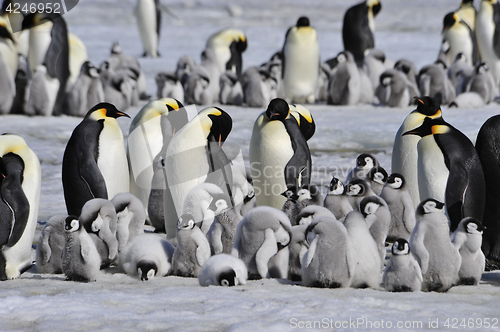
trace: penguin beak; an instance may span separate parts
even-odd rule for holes
[[[127,114],[123,112],[118,111],[117,113],[117,117],[125,116],[125,117],[129,118],[131,117]]]

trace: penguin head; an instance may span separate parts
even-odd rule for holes
[[[360,211],[363,215],[365,218],[369,215],[373,215],[377,213],[378,209],[383,205],[382,201],[383,201],[380,197],[376,196],[366,196],[360,203]]]
[[[119,42],[115,41],[117,42],[113,42],[110,52],[112,54],[122,54],[123,52],[123,51],[119,43]]]
[[[427,96],[423,96],[425,97],[414,97],[417,101],[417,107],[415,111],[413,112],[417,112],[425,116],[432,118],[441,118],[442,114],[441,110],[440,105],[434,98]]]
[[[148,260],[142,260],[137,263],[137,272],[142,281],[147,281],[151,279],[157,274],[158,270],[158,268],[155,262]]]
[[[408,255],[410,252],[410,248],[408,243],[407,240],[406,240],[402,238],[398,238],[394,243],[392,247],[391,251],[393,255]]]
[[[366,177],[370,179],[370,180],[382,185],[385,184],[388,178],[388,175],[384,168],[383,168],[379,166],[375,166],[368,172]]]
[[[208,208],[209,210],[213,211],[216,215],[228,209],[229,209],[230,203],[231,202],[229,197],[225,194],[215,194],[211,196],[213,197],[213,198]]]
[[[91,118],[97,121],[102,119],[109,118],[116,118],[124,116],[129,118],[131,117],[127,114],[118,110],[113,104],[105,102],[101,102],[96,105],[92,108],[90,109],[85,118]]]
[[[69,233],[75,232],[79,230],[81,225],[77,217],[73,216],[68,216],[65,220],[65,230],[68,234]]]
[[[287,118],[290,113],[290,108],[287,102],[284,100],[280,98],[276,98],[272,100],[271,101],[268,106],[266,112],[266,116],[271,120],[281,120],[281,121]]]
[[[374,17],[379,13],[382,7],[380,1],[376,0],[366,0],[366,4],[370,9],[371,7],[372,12]]]
[[[194,228],[195,226],[195,222],[194,217],[190,214],[183,214],[179,219],[177,223],[177,229],[180,230],[189,230]]]
[[[463,53],[461,52],[457,54],[455,58],[453,63],[463,62],[464,64],[467,60],[467,56]]]
[[[302,105],[298,104],[291,104],[290,107],[291,112],[290,113],[295,119],[297,121],[300,130],[306,141],[310,139],[314,134],[315,132],[315,123],[311,113],[307,108]]]
[[[453,12],[451,12],[444,16],[443,25],[442,33],[443,33],[454,25],[455,23],[460,21],[460,20],[457,15]]]
[[[339,178],[333,177],[330,183],[329,188],[329,194],[334,195],[341,195],[345,193],[345,188],[344,184],[338,179]]]
[[[303,16],[299,18],[296,24],[297,29],[298,28],[303,27],[308,27],[310,26],[310,22],[308,17],[304,16]]]
[[[346,189],[346,194],[349,196],[363,196],[365,193],[367,189],[367,185],[366,181],[360,179],[356,179],[347,184]]]
[[[482,235],[485,228],[481,222],[471,217],[467,217],[462,221],[464,224],[464,229],[467,233],[472,234],[477,234]]]
[[[417,215],[421,215],[428,214],[435,212],[439,212],[442,213],[444,208],[445,204],[436,200],[437,199],[429,198],[420,203],[417,207],[416,212]]]
[[[375,157],[370,154],[366,153],[362,153],[357,157],[356,162],[356,166],[359,168],[367,169],[371,169],[379,164],[377,162],[375,158]]]
[[[0,37],[4,38],[9,39],[13,42],[15,43],[15,41],[11,33],[7,28],[4,22],[0,22]]]
[[[309,199],[309,200],[312,199],[311,193],[309,189],[305,187],[301,187],[297,192],[296,197],[296,201],[299,202]]]
[[[221,272],[219,274],[217,277],[217,283],[221,286],[228,287],[237,285],[236,273],[233,268],[228,268],[228,269]]]
[[[98,69],[94,66],[92,62],[88,61],[85,61],[82,65],[81,70],[81,74],[85,75],[90,77],[97,78],[99,77],[99,73]]]
[[[51,12],[53,13],[41,12],[36,12],[34,13],[30,13],[24,17],[21,29],[23,30],[30,29],[39,25],[44,24],[48,22],[52,22],[56,19],[61,17],[61,15],[57,13]]]
[[[475,71],[476,74],[483,74],[489,71],[489,67],[488,66],[485,62],[482,62],[476,66]]]
[[[203,129],[208,131],[207,138],[213,140],[211,141],[217,142],[219,147],[223,144],[231,131],[232,127],[232,119],[228,113],[217,107],[211,107],[203,110],[198,113],[205,115],[210,121],[210,123],[203,124]]]
[[[405,182],[403,175],[402,175],[398,173],[392,173],[387,180],[387,186],[388,186],[394,189],[400,189],[404,186]]]
[[[297,188],[294,186],[289,186],[281,195],[290,200],[296,199],[295,194],[297,192]]]

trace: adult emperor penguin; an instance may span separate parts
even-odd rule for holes
[[[12,134],[2,134],[0,138],[0,238],[0,280],[15,279],[32,266],[31,248],[35,232],[37,221],[40,196],[41,176],[41,170],[39,161],[36,155],[27,145],[22,137]]]
[[[16,88],[14,78],[10,71],[7,65],[1,52],[0,53],[0,89],[2,92],[0,95],[0,114],[8,114],[11,110],[16,94]]]
[[[155,277],[162,277],[168,275],[172,270],[172,259],[175,248],[162,236],[157,234],[151,234],[145,233],[134,238],[131,241],[120,254],[118,262],[119,267],[128,274],[132,276],[136,276],[143,281],[148,281]]]
[[[474,31],[476,26],[476,17],[477,13],[473,3],[475,1],[473,0],[462,0],[461,4],[459,9],[455,12],[459,18],[463,21]]]
[[[500,3],[496,0],[482,0],[480,5],[476,20],[476,35],[478,47],[481,58],[481,60],[487,63],[492,72],[495,79],[496,86],[498,86],[500,81],[500,33],[498,33],[500,24]]]
[[[500,115],[495,115],[487,120],[482,126],[477,136],[476,143],[476,148],[483,170],[485,181],[485,206],[484,215],[482,222],[485,227],[483,236],[482,249],[488,260],[496,264],[500,264],[500,169],[500,137],[499,133],[500,127]]]
[[[122,251],[128,243],[136,237],[144,233],[144,228],[146,217],[144,207],[141,201],[133,195],[129,193],[118,193],[111,201],[115,207],[117,218],[117,230],[116,235],[118,242],[118,251]]]
[[[65,221],[68,215],[56,215],[49,219],[40,234],[40,237],[36,249],[36,269],[37,273],[43,273],[58,274],[62,273],[62,254],[65,242]]]
[[[420,199],[435,198],[445,200],[447,213],[450,219],[450,228],[453,232],[464,217],[472,217],[478,220],[483,220],[485,201],[485,181],[480,160],[472,142],[461,132],[441,119],[426,118],[421,126],[405,133],[403,135],[413,134],[422,137],[418,144],[418,167]]]
[[[62,165],[62,177],[65,200],[68,214],[73,215],[80,215],[83,205],[89,200],[97,197],[106,199],[113,197],[119,192],[129,192],[129,173],[122,132],[116,119],[122,116],[130,117],[126,114],[119,111],[110,103],[99,103],[90,110],[82,121],[74,130],[69,140],[64,153]]]
[[[461,257],[458,251],[450,241],[448,222],[443,210],[445,204],[434,199],[430,198],[422,201],[417,208],[416,213],[416,225],[409,240],[410,247],[421,268],[423,278],[422,291],[432,291],[445,292],[459,281],[458,273],[461,265]]]
[[[460,279],[459,283],[465,285],[478,285],[483,273],[485,269],[485,257],[481,249],[482,237],[484,228],[481,222],[472,218],[468,217],[461,221],[456,231],[451,236],[452,243],[459,252],[462,259],[460,269],[458,273]]]
[[[229,287],[232,286],[245,285],[247,280],[248,274],[246,266],[239,258],[226,254],[220,254],[211,257],[206,261],[200,272],[198,279],[201,286],[208,286],[212,285],[217,286],[225,286]]]
[[[161,11],[159,7],[160,0],[138,0],[134,13],[137,20],[137,24],[144,51],[143,56],[150,56],[153,58],[159,57],[158,47],[161,28]]]
[[[95,281],[97,275],[98,275],[101,264],[101,258],[94,243],[83,226],[75,216],[68,216],[65,221],[65,243],[62,255],[62,270],[66,277],[66,280],[86,282]]]
[[[257,205],[266,205],[281,209],[286,200],[281,194],[289,187],[293,186],[297,188],[309,184],[311,175],[311,158],[309,148],[298,124],[294,117],[290,115],[290,108],[287,102],[277,97],[271,101],[266,111],[260,114],[254,124],[250,145],[250,162],[254,187],[256,193]]]
[[[466,56],[468,65],[475,65],[478,60],[478,53],[476,40],[473,28],[463,21],[462,21],[457,13],[451,12],[444,17],[443,23],[441,52],[443,53],[446,65],[450,66],[456,58],[457,54],[462,53]]]
[[[408,244],[407,240],[400,238],[395,241],[391,250],[392,255],[388,262],[383,275],[383,284],[385,289],[392,292],[407,292],[420,291],[422,286],[423,279],[421,269],[418,263],[411,253],[409,244]]]
[[[247,37],[241,30],[233,29],[224,29],[210,36],[206,44],[206,49],[210,49],[213,50],[218,66],[220,73],[224,73],[227,70],[233,71],[239,78],[241,75],[243,66],[242,65],[242,53],[247,49]]]
[[[307,17],[303,16],[298,19],[295,26],[288,29],[285,38],[285,42],[282,50],[283,58],[283,70],[282,74],[284,86],[285,98],[288,102],[305,103],[314,103],[316,87],[320,68],[320,54],[317,34],[315,29],[310,26],[310,22]]]
[[[404,133],[420,126],[426,117],[435,118],[441,118],[442,114],[440,106],[435,100],[429,97],[417,98],[417,107],[406,117],[396,134],[393,146],[392,159],[392,172],[401,174],[404,178],[409,192],[415,207],[420,203],[420,198],[418,184],[418,156],[417,145],[421,138],[414,135],[407,135],[403,136]]]
[[[16,46],[15,38],[10,29],[9,22],[4,19],[0,16],[0,53],[4,58],[4,60],[8,67],[11,73],[11,75],[15,75],[17,71],[18,63],[17,51]]]
[[[344,16],[342,34],[344,46],[344,50],[351,52],[354,56],[356,63],[361,66],[365,55],[365,51],[369,49],[373,49],[375,46],[374,32],[375,28],[374,18],[380,11],[382,7],[380,2],[377,0],[367,0],[351,7],[347,10]]]
[[[173,237],[175,233],[177,221],[182,213],[185,198],[189,191],[198,184],[204,182],[210,182],[219,186],[227,195],[231,197],[232,178],[230,161],[222,149],[224,143],[232,128],[232,119],[225,111],[216,107],[210,107],[204,109],[194,118],[177,132],[171,139],[166,151],[165,166],[167,172],[166,177],[171,194],[172,200],[170,201],[164,198],[165,228],[169,239]]]

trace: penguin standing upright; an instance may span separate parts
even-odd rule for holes
[[[475,35],[472,27],[469,26],[465,21],[461,20],[457,13],[451,12],[444,17],[442,35],[442,45],[441,52],[443,53],[443,57],[447,66],[451,65],[459,53],[463,53],[466,57],[468,65],[475,65],[478,60],[478,56],[477,45]]]
[[[35,154],[27,145],[22,137],[12,134],[2,134],[0,138],[0,265],[0,280],[15,279],[32,266],[32,260],[31,249],[37,221],[40,196],[41,178],[40,162]]]
[[[344,49],[352,53],[358,66],[362,65],[366,50],[375,48],[374,30],[375,28],[374,20],[375,16],[379,13],[382,7],[380,2],[377,0],[367,0],[351,7],[347,10],[344,16],[342,34],[344,46]]]
[[[499,31],[500,23],[500,3],[496,0],[484,0],[481,1],[479,10],[476,19],[476,29],[475,29],[478,47],[481,58],[481,60],[487,63],[492,72],[495,79],[496,86],[498,86],[500,79],[500,35]]]
[[[483,220],[485,201],[485,181],[480,160],[472,142],[461,132],[441,119],[426,118],[421,126],[405,133],[403,135],[413,134],[422,137],[418,145],[418,167],[420,199],[434,198],[445,199],[447,213],[450,219],[450,228],[453,232],[464,217],[472,217],[478,220]]]
[[[10,29],[9,22],[0,17],[0,53],[4,58],[4,60],[8,67],[12,75],[16,75],[18,64],[17,59],[18,61],[17,52],[15,38]]]
[[[159,57],[158,47],[161,27],[161,11],[159,7],[159,0],[138,0],[134,13],[137,19],[137,24],[144,51],[143,56],[145,57],[149,55],[153,58]]]
[[[266,111],[260,114],[254,125],[250,145],[250,160],[253,182],[256,194],[257,205],[266,205],[281,209],[286,200],[281,194],[289,187],[299,188],[310,183],[311,171],[311,157],[307,142],[295,118],[290,115],[290,107],[284,99],[276,98],[271,101]]]
[[[285,37],[285,41],[282,52],[283,56],[283,70],[282,74],[284,86],[285,98],[288,102],[307,103],[315,103],[315,97],[316,87],[318,80],[320,65],[320,55],[317,34],[314,28],[310,27],[310,22],[307,17],[303,16],[298,19],[296,25],[288,30]]]
[[[473,3],[475,1],[473,0],[462,0],[460,7],[456,12],[456,13],[460,19],[466,23],[472,30],[473,31],[475,31],[476,23],[476,17],[477,13]]]
[[[87,114],[83,120],[74,130],[69,140],[64,153],[62,165],[62,177],[65,200],[68,214],[73,215],[80,215],[83,205],[89,200],[95,198],[104,198],[113,197],[118,193],[129,191],[129,173],[122,132],[116,119],[122,116],[130,117],[126,114],[119,111],[110,103],[100,103],[93,107]]]

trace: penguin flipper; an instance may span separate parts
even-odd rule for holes
[[[462,163],[456,163],[453,167],[453,172],[450,171],[447,183],[445,195],[446,207],[450,222],[450,229],[452,232],[456,230],[461,220],[468,215],[464,215],[464,203],[466,199],[467,190],[469,186],[469,178],[468,173],[465,167]],[[452,186],[447,184],[453,184]]]
[[[88,190],[88,192],[92,198],[101,198],[108,199],[108,195],[106,185],[104,178],[101,173],[94,158],[87,158],[84,155],[79,164],[79,176],[81,180],[85,183],[85,186]]]
[[[308,256],[304,256],[306,259],[305,263],[305,267],[309,267],[315,255],[315,253],[319,239],[317,234],[311,243],[310,242],[309,249],[306,254]]]
[[[267,228],[264,232],[264,241],[256,253],[255,258],[257,269],[259,273],[262,278],[269,278],[268,263],[271,257],[273,257],[278,251],[277,240],[274,232],[271,228]]]
[[[423,281],[422,271],[418,263],[414,260],[412,260],[412,265],[415,271],[420,282],[424,282]]]
[[[420,224],[417,232],[413,232],[410,238],[410,245],[412,252],[418,263],[423,274],[427,272],[429,261],[429,253],[425,247],[424,240],[426,229],[425,225]]]
[[[214,222],[214,223],[211,230],[210,237],[210,244],[212,248],[215,255],[219,254],[223,252],[222,235],[223,228],[222,227],[220,223],[216,222]]]
[[[42,255],[42,264],[47,264],[50,259],[51,255],[51,250],[49,242],[50,235],[45,235],[47,236],[42,236],[42,241],[37,245],[40,246],[40,251]],[[50,234],[50,225],[44,229],[44,233],[49,232]]]
[[[81,239],[80,244],[80,253],[82,258],[85,263],[89,263],[89,258],[91,247],[91,246],[90,242],[86,239]],[[90,237],[89,238],[90,240]]]
[[[195,227],[191,236],[191,237],[195,243],[197,248],[196,251],[196,259],[199,265],[203,266],[206,261],[210,258],[210,246],[206,237],[202,231],[198,228]]]

